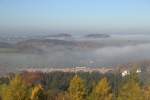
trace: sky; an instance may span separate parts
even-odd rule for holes
[[[73,34],[82,33],[120,33],[118,34],[127,33],[139,33],[141,34],[146,33],[150,33],[150,0],[0,0],[0,33],[61,33],[75,33]]]

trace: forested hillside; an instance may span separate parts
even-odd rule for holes
[[[23,72],[19,74],[10,74],[6,77],[1,77],[0,80],[0,96],[2,100],[150,100],[150,85],[148,84],[144,84],[144,83],[141,79],[141,75],[140,73],[136,73],[134,69],[130,74],[125,76],[121,76],[121,73],[110,73],[102,74],[94,72],[92,73],[87,73],[81,72],[77,73],[59,72],[44,73],[40,72]]]

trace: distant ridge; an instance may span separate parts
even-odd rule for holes
[[[70,34],[64,33],[60,33],[58,34],[49,35],[46,37],[72,37],[72,35]]]
[[[84,36],[87,38],[109,38],[111,36],[107,34],[89,34]]]
[[[0,42],[0,48],[12,48],[13,46],[14,45],[4,42]]]

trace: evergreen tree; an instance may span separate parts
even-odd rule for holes
[[[111,86],[110,88],[109,83],[106,78],[103,78],[96,86],[93,90],[89,98],[89,100],[112,100]]]
[[[76,74],[70,82],[70,85],[68,90],[70,98],[72,99],[70,100],[85,100],[86,94],[85,82],[78,76]]]

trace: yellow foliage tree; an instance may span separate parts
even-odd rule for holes
[[[2,99],[5,100],[29,100],[29,91],[27,86],[23,80],[22,80],[21,76],[17,75],[16,75],[14,79],[11,80],[9,85],[5,87],[4,94],[3,92]]]
[[[69,97],[71,96],[67,95],[69,94],[65,92],[63,93],[58,93],[58,94],[55,98],[54,100],[71,100],[73,99]],[[48,98],[48,100],[49,100],[49,99]],[[51,99],[50,98],[50,100],[51,100]]]
[[[130,81],[126,83],[126,84],[122,86],[119,92],[118,99],[119,100],[145,100],[141,89],[138,83],[134,80],[130,80]]]
[[[109,83],[107,79],[108,78],[104,78],[100,80],[100,81],[93,90],[89,98],[89,100],[112,100],[111,86],[110,88]]]
[[[32,91],[31,98],[31,100],[46,100],[46,95],[45,95],[43,87],[39,84],[40,85],[35,86]]]
[[[68,90],[70,98],[72,99],[70,100],[85,100],[86,92],[85,84],[84,80],[83,80],[78,76],[76,74],[70,82],[70,85]]]
[[[148,86],[146,87],[145,87],[143,91],[144,91],[144,96],[145,100],[150,100],[150,87]]]

